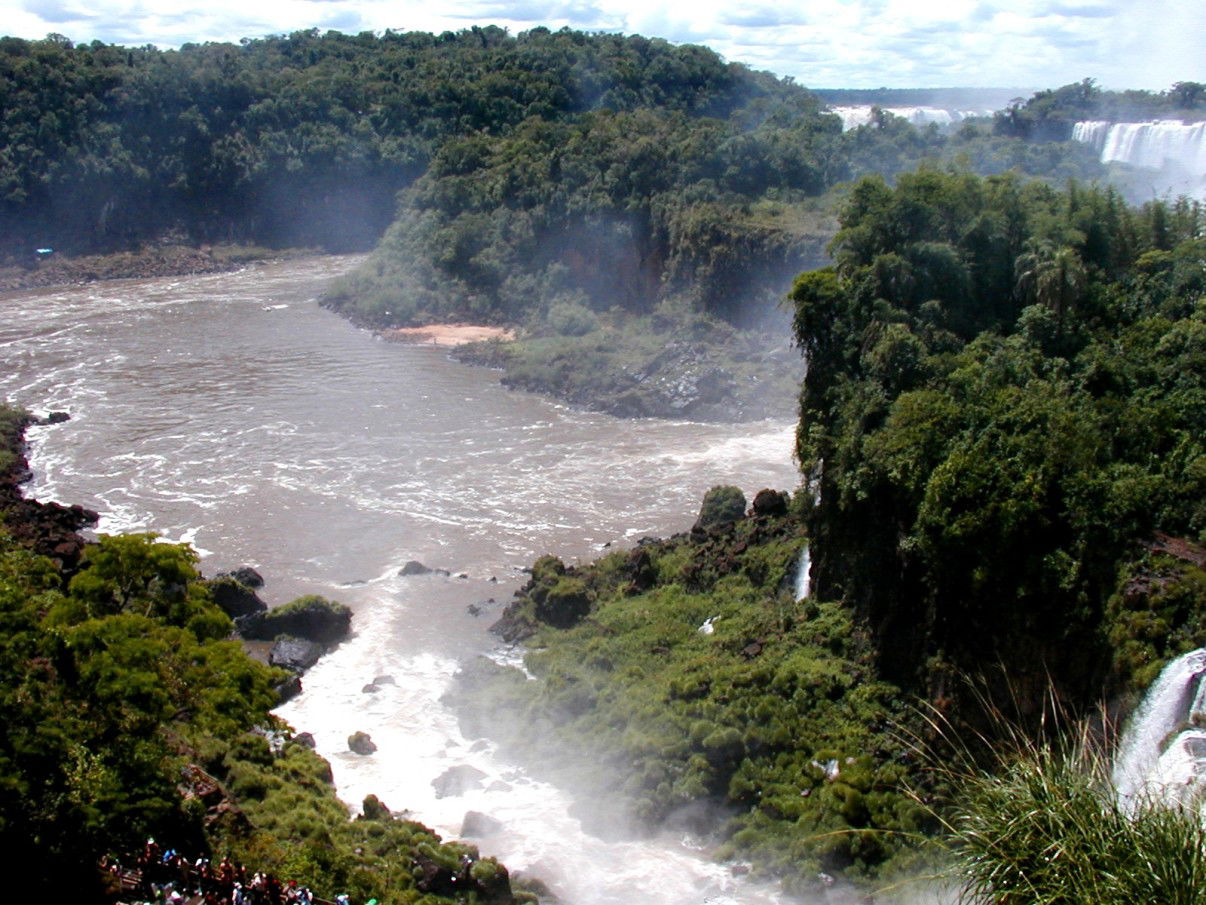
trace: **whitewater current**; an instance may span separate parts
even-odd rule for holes
[[[695,839],[667,838],[605,842],[587,833],[571,814],[572,796],[498,754],[491,740],[464,737],[441,697],[459,664],[482,654],[515,659],[486,632],[536,556],[549,552],[571,561],[688,527],[708,487],[734,483],[751,495],[762,487],[795,488],[791,425],[780,422],[733,426],[612,419],[501,388],[494,373],[457,364],[436,348],[385,343],[319,307],[315,300],[325,283],[356,260],[330,257],[255,267],[233,274],[114,282],[0,295],[0,394],[37,412],[65,410],[70,422],[30,428],[32,496],[96,508],[102,532],[145,530],[195,545],[206,575],[249,563],[268,579],[262,595],[274,605],[311,592],[339,599],[354,609],[354,635],[304,676],[305,693],[278,711],[294,728],[311,732],[331,765],[341,797],[354,808],[370,792],[448,836],[458,837],[466,811],[479,811],[499,821],[503,829],[475,842],[509,866],[543,878],[569,905],[751,903],[778,901],[727,866],[708,862]],[[459,764],[485,773],[481,790],[439,799],[432,781]],[[347,737],[356,730],[370,733],[379,750],[366,758],[348,751]],[[412,558],[451,574],[399,577],[399,568]]]

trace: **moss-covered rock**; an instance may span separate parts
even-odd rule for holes
[[[326,645],[339,642],[347,637],[351,628],[351,610],[344,605],[317,595],[306,595],[282,606],[265,612],[255,612],[236,621],[240,634],[248,640],[272,640],[281,635],[289,635]]]
[[[745,515],[746,499],[740,488],[730,485],[718,485],[710,489],[704,496],[699,514],[695,523],[695,528],[706,529],[732,523],[739,520]]]

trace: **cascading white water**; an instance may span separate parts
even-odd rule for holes
[[[795,596],[797,600],[802,600],[808,597],[810,593],[810,573],[811,563],[809,546],[805,546],[801,551],[797,565],[795,584]]]
[[[880,106],[882,110],[905,119],[915,126],[920,127],[933,123],[943,127],[956,125],[969,117],[988,116],[993,113],[993,109],[956,109],[920,106],[902,107],[890,107]],[[843,131],[847,131],[871,122],[874,105],[857,105],[853,106],[835,106],[829,109],[842,119]]]
[[[1177,193],[1184,193],[1206,199],[1206,121],[1186,124],[1176,120],[1158,120],[1139,123],[1114,123],[1103,121],[1085,121],[1074,124],[1072,139],[1089,144],[1097,150],[1103,163],[1117,162],[1159,171],[1168,177],[1166,188]]]
[[[1192,725],[1206,716],[1206,681],[1206,648],[1187,653],[1167,665],[1133,716],[1121,740],[1115,760],[1113,779],[1120,801],[1129,807],[1149,796],[1172,801],[1184,801],[1200,791],[1201,778],[1206,771],[1206,731]]]

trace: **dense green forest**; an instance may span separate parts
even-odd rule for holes
[[[807,521],[817,547],[813,573],[820,596],[844,599],[867,617],[880,641],[888,673],[902,680],[938,666],[917,661],[923,649],[965,671],[995,660],[1030,664],[1039,682],[1048,676],[1080,703],[1102,689],[1114,629],[1126,637],[1134,614],[1107,606],[1122,563],[1138,556],[1136,545],[1162,531],[1201,542],[1206,528],[1206,392],[1203,387],[1203,210],[1186,200],[1128,209],[1111,190],[1072,188],[1062,192],[1007,176],[987,178],[930,170],[902,177],[894,190],[875,178],[862,181],[850,195],[834,245],[835,265],[800,276],[794,288],[797,339],[810,364],[801,395],[798,455],[818,502]],[[1150,680],[1150,668],[1189,642],[1179,631],[1200,614],[1185,611],[1162,621],[1163,631],[1148,631],[1133,663],[1116,663],[1119,683]]]
[[[505,868],[466,845],[447,843],[418,823],[393,818],[374,798],[365,803],[364,817],[353,821],[335,794],[329,766],[270,713],[282,673],[251,659],[230,635],[233,625],[195,569],[197,555],[188,547],[157,542],[152,535],[103,536],[87,545],[70,530],[88,522],[87,514],[21,499],[15,481],[25,472],[20,440],[27,418],[22,412],[0,405],[0,722],[0,845],[6,854],[8,895],[91,902],[113,901],[96,862],[103,854],[131,860],[148,836],[191,856],[231,854],[248,866],[307,884],[328,901],[344,891],[362,902],[373,896],[383,903],[489,902],[501,905],[533,899],[512,893]]]
[[[467,719],[488,720],[505,701],[523,715],[515,743],[542,752],[563,745],[601,781],[622,786],[620,808],[657,827],[722,817],[718,855],[742,857],[799,890],[816,884],[818,869],[881,887],[915,862],[919,838],[960,823],[950,772],[932,769],[957,747],[977,771],[994,762],[990,744],[1015,742],[1050,720],[1053,700],[1069,722],[1136,698],[1170,659],[1206,643],[1206,223],[1202,206],[1185,201],[1128,208],[1112,190],[1073,186],[1061,191],[1008,174],[984,178],[959,170],[922,169],[888,185],[876,176],[857,183],[841,209],[833,265],[801,275],[792,290],[797,340],[809,364],[800,395],[798,453],[806,482],[791,501],[763,491],[747,515],[735,489],[713,491],[693,532],[577,567],[543,558],[497,628],[506,637],[532,636],[525,664],[536,683],[516,671],[484,666],[465,676]],[[982,775],[975,792],[983,833],[1006,832],[990,814],[1002,795]],[[797,600],[793,573],[806,537],[812,561],[810,596]]]
[[[713,293],[709,304],[731,308],[743,285],[791,252],[795,265],[817,251],[813,217],[744,210],[751,202],[790,203],[860,174],[948,153],[903,129],[872,139],[873,128],[843,137],[838,123],[805,88],[724,60],[706,48],[628,36],[536,29],[513,36],[493,26],[453,33],[320,34],[315,30],[233,44],[188,45],[171,51],[72,42],[58,35],[40,41],[0,38],[0,247],[9,259],[45,245],[73,253],[124,248],[171,233],[197,241],[253,241],[269,245],[372,246],[399,212],[395,195],[426,173],[425,182],[405,197],[382,267],[403,268],[393,257],[422,249],[428,270],[475,296],[463,309],[513,316],[517,293],[554,294],[616,289],[558,254],[570,245],[644,263],[637,285],[623,287],[618,304],[650,299],[654,280]],[[960,148],[979,164],[1002,168],[1025,164],[1017,155]],[[397,321],[407,311],[370,300],[360,313]],[[1098,175],[1086,156],[1074,166],[1081,176]],[[396,279],[371,281],[379,291],[397,293]],[[752,252],[752,265],[742,272],[732,262]],[[523,263],[519,273],[499,275],[515,259]],[[544,271],[557,259],[571,274]],[[421,291],[418,309],[432,307]]]
[[[529,120],[560,121],[594,110],[629,111],[640,109],[723,118],[749,105],[816,104],[806,92],[723,60],[709,50],[650,39],[535,29],[514,38],[495,26],[453,33],[318,34],[315,30],[241,43],[187,45],[175,51],[73,43],[57,35],[42,41],[0,39],[0,94],[4,111],[0,187],[5,243],[51,242],[64,249],[124,244],[177,227],[198,238],[251,238],[276,244],[314,243],[337,247],[363,247],[375,240],[394,215],[394,194],[423,172],[447,139],[503,135]]]

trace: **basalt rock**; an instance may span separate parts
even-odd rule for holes
[[[374,794],[370,794],[363,799],[361,814],[357,819],[364,820],[380,820],[387,821],[392,819],[392,813],[388,807]]]
[[[215,578],[221,578],[228,577],[249,588],[258,589],[264,587],[264,580],[261,574],[255,568],[248,566],[243,566],[227,572],[219,573]]]
[[[503,824],[496,819],[477,811],[467,811],[464,817],[460,834],[464,838],[471,838],[491,835],[503,830]]]
[[[482,788],[483,780],[487,778],[487,774],[469,765],[455,765],[431,782],[437,798],[458,797],[466,792]]]
[[[250,640],[271,640],[281,635],[289,635],[325,645],[336,643],[347,637],[350,632],[351,610],[343,605],[316,595],[308,595],[276,609],[255,613],[236,619],[236,625],[243,638]]]
[[[310,732],[303,732],[293,736],[293,741],[300,746],[314,750],[316,747],[316,742],[313,736]]]
[[[368,734],[361,731],[357,731],[348,738],[348,749],[362,756],[367,756],[372,754],[377,751],[377,747]]]
[[[412,560],[405,563],[398,574],[405,577],[410,576],[432,574],[434,570],[420,562]]]
[[[297,673],[302,673],[314,666],[325,652],[325,647],[315,642],[295,637],[282,637],[276,641],[269,655],[269,664],[287,669]]]
[[[301,694],[303,689],[300,677],[296,673],[274,687],[278,697],[278,703],[282,704]]]
[[[632,595],[638,594],[650,589],[656,584],[657,574],[648,550],[638,547],[630,552],[626,566],[626,572],[629,577],[629,582],[625,589],[625,593]]]
[[[250,585],[244,583],[235,578],[233,573],[219,575],[207,583],[214,601],[232,620],[267,611],[268,607],[258,596]]]

